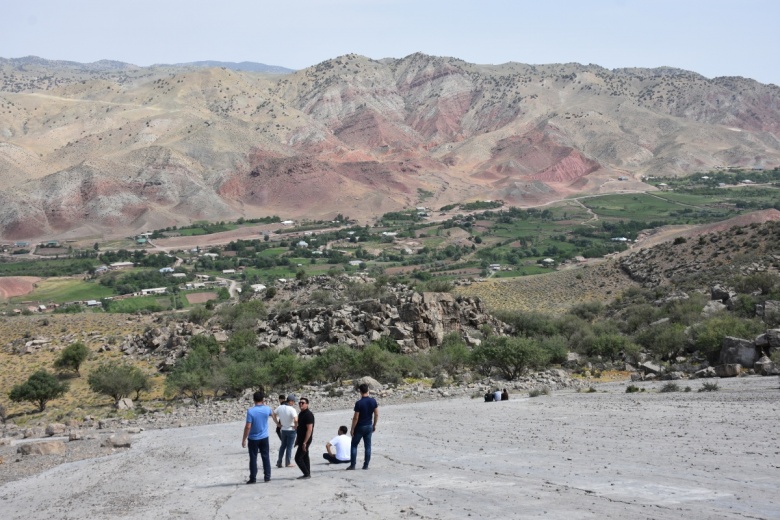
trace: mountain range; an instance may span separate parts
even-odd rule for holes
[[[693,72],[671,68],[610,70],[594,65],[569,64],[531,65],[516,63],[480,65],[417,53],[401,59],[374,60],[351,53],[296,72],[269,66],[258,72],[256,65],[210,62],[142,67],[105,60],[86,65],[31,57],[0,61],[0,238],[28,239],[118,236],[201,220],[218,220],[275,215],[285,218],[331,218],[339,213],[367,222],[380,213],[422,205],[434,208],[456,202],[499,199],[516,206],[540,205],[576,194],[650,189],[643,176],[677,176],[720,167],[765,168],[780,166],[780,88],[741,77],[706,78]]]

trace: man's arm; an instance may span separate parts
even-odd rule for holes
[[[273,409],[272,411],[272,418],[277,427],[281,427],[281,424],[279,420],[277,415]]]
[[[243,433],[242,444],[242,448],[246,448],[248,435],[250,431],[252,423],[248,422],[247,422],[244,429]]]
[[[312,433],[313,429],[313,424],[309,424],[308,423],[306,432],[302,445],[301,445],[304,451],[308,451],[307,444],[311,438]]]
[[[354,412],[351,426],[350,435],[354,437],[355,431],[355,430],[359,417],[359,412],[355,411],[357,412]]]
[[[332,456],[334,456],[334,454],[332,450],[333,446],[330,442],[327,442],[326,445],[326,449],[328,454]]]
[[[379,412],[378,407],[374,409],[373,416],[373,430],[371,431],[375,432],[379,417]]]

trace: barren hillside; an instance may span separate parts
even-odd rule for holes
[[[620,175],[638,179],[645,174],[680,175],[717,166],[767,167],[780,164],[780,88],[741,78],[705,78],[692,72],[673,69],[606,69],[576,64],[534,66],[515,63],[492,66],[474,65],[456,59],[414,54],[402,59],[373,60],[349,54],[291,74],[273,75],[227,69],[178,66],[136,67],[109,61],[86,65],[29,58],[0,61],[0,175],[5,187],[0,194],[0,238],[11,239],[123,234],[198,220],[264,216],[327,218],[341,212],[367,221],[373,215],[421,203],[433,207],[464,200],[499,199],[521,207],[538,204],[576,192],[604,192],[621,184],[605,182]]]

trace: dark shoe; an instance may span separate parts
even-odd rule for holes
[[[368,466],[363,466],[362,468],[363,470],[367,470],[369,469]]]
[[[246,484],[254,484],[258,481],[254,480],[250,480],[246,481]]]
[[[270,481],[271,480],[269,477],[268,479],[264,479],[265,484],[266,483]]]
[[[309,479],[312,477],[309,475],[305,475],[301,476],[297,478],[298,480],[305,479]]]
[[[275,466],[278,468],[282,468],[282,464],[280,463],[279,463]]]
[[[355,470],[355,466],[350,465],[350,466],[347,467],[346,470]]]

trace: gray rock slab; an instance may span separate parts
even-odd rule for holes
[[[626,519],[779,518],[777,426],[780,415],[780,396],[776,378],[755,377],[718,380],[721,391],[696,393],[701,381],[689,381],[693,393],[657,393],[663,382],[637,382],[646,392],[625,394],[626,383],[599,384],[597,393],[559,392],[531,399],[516,393],[506,402],[485,403],[480,399],[461,399],[382,407],[370,470],[346,472],[343,465],[328,466],[321,458],[325,443],[351,418],[351,410],[317,413],[312,454],[312,479],[299,481],[297,468],[272,469],[272,482],[246,486],[248,457],[240,445],[243,423],[237,423],[141,432],[130,449],[106,457],[72,463],[0,487],[3,520],[38,518],[150,518],[227,519],[269,516],[275,519],[329,518],[539,518],[569,520],[573,518]],[[271,435],[271,458],[273,463],[280,441]]]

